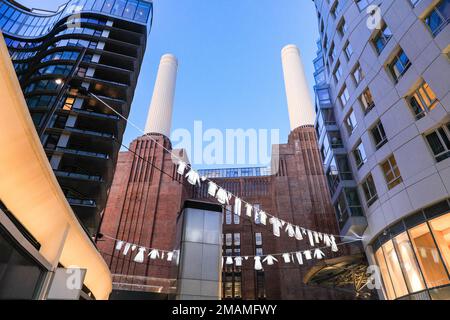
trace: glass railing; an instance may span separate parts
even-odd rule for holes
[[[102,180],[101,176],[91,175],[77,173],[64,171],[56,170],[54,172],[56,176],[63,177],[78,179],[82,180],[97,181],[102,181]]]
[[[105,159],[109,159],[109,157],[107,154],[91,152],[73,149],[61,147],[56,147],[55,149],[56,151],[60,151],[66,153],[74,154],[78,155],[94,157]]]
[[[74,198],[68,197],[66,198],[70,205],[79,205],[84,206],[95,207],[96,205],[96,204],[95,200],[89,200]]]
[[[99,132],[90,130],[86,130],[73,127],[66,126],[65,129],[71,132],[81,133],[86,134],[93,135],[101,137],[114,138],[114,135],[112,134]]]

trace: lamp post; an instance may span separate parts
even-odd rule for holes
[[[76,61],[69,74],[66,78],[65,81],[61,79],[56,79],[55,82],[61,87],[56,98],[49,111],[45,115],[43,123],[39,126],[38,130],[38,134],[41,141],[43,144],[43,137],[45,132],[63,97],[67,92],[70,87],[69,83],[71,82],[77,71],[86,53],[87,48],[83,48],[80,53]]]

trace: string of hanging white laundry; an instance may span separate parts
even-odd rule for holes
[[[278,218],[262,210],[257,209],[256,207],[236,196],[205,176],[202,176],[188,164],[170,150],[160,143],[155,139],[148,135],[148,138],[167,152],[177,161],[177,173],[187,179],[188,183],[194,186],[201,187],[202,183],[208,183],[208,194],[216,199],[221,205],[229,205],[233,201],[233,213],[241,217],[242,210],[245,209],[245,215],[250,219],[254,218],[263,225],[267,225],[267,221],[272,225],[274,237],[280,237],[280,229],[284,229],[288,236],[297,240],[303,240],[304,235],[307,237],[311,246],[315,246],[321,240],[330,242],[334,248],[336,245],[336,237],[348,238],[350,237],[323,233],[301,227]],[[96,96],[99,101],[124,120],[140,132],[145,135],[145,131],[140,128],[102,100],[102,99]],[[358,238],[358,241],[362,239]]]
[[[360,240],[353,240],[336,244],[336,248],[330,243],[324,246],[308,250],[302,250],[291,252],[275,253],[264,255],[251,255],[239,256],[227,255],[222,258],[222,268],[224,265],[228,266],[233,265],[237,267],[243,266],[243,261],[253,261],[255,270],[262,270],[264,264],[271,265],[283,262],[286,264],[293,264],[302,265],[306,262],[312,260],[323,260],[326,256],[324,250],[329,249],[333,252],[337,252],[337,246],[344,245]],[[170,262],[179,260],[179,250],[173,250],[171,251],[153,248],[145,247],[104,235],[103,237],[116,241],[115,250],[117,251],[121,251],[124,256],[137,252],[133,260],[134,262],[143,263],[146,257],[151,260],[160,260]]]
[[[306,237],[311,247],[318,245],[323,241],[326,245],[332,247],[333,251],[337,251],[336,240],[335,235],[311,230],[285,221],[262,210],[243,200],[205,177],[200,177],[199,173],[191,168],[189,170],[187,162],[179,161],[177,171],[177,173],[187,178],[187,181],[194,186],[201,186],[201,183],[206,181],[208,183],[207,194],[215,198],[221,204],[227,206],[231,205],[233,214],[241,217],[243,212],[245,212],[245,216],[266,227],[268,223],[272,225],[272,229],[274,237],[280,237],[283,229],[290,238],[294,238],[299,241],[304,240]]]

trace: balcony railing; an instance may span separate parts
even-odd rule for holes
[[[78,173],[64,171],[56,170],[54,172],[56,176],[70,178],[82,180],[94,181],[98,181],[98,182],[102,181],[102,177],[101,176],[93,175],[82,174]]]
[[[58,151],[60,151],[66,153],[84,156],[94,157],[104,159],[109,159],[109,155],[101,153],[98,153],[85,151],[73,149],[61,147],[57,147],[53,150]]]
[[[65,129],[66,130],[72,132],[79,133],[101,137],[109,138],[114,139],[115,137],[113,134],[105,133],[89,130],[81,129],[73,127],[66,126]]]

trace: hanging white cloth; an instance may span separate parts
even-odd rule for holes
[[[295,226],[295,236],[296,240],[303,240],[303,238],[301,230],[299,226]]]
[[[241,212],[242,202],[240,198],[235,197],[234,206],[234,214],[240,216],[241,216]]]
[[[307,233],[306,229],[302,227],[301,228],[301,230],[303,234],[304,235],[308,234]]]
[[[191,169],[186,175],[187,180],[190,184],[195,186],[196,185],[201,186],[200,178],[199,174],[195,170]]]
[[[127,255],[131,247],[131,244],[130,243],[126,243],[124,248],[123,255]]]
[[[288,236],[292,238],[293,237],[295,236],[295,230],[292,224],[288,223],[286,228],[285,230],[288,234]]]
[[[261,261],[261,257],[259,256],[255,256],[254,259],[255,263],[254,265],[254,269],[258,271],[262,270],[263,268]]]
[[[310,230],[307,230],[308,238],[311,246],[315,246],[315,244],[313,234]]]
[[[302,252],[296,252],[296,257],[299,264],[299,265],[303,265],[303,257]]]
[[[252,217],[252,210],[253,208],[251,204],[247,203],[246,202],[245,208],[246,206],[246,216],[251,217]]]
[[[230,256],[229,255],[226,259],[226,265],[233,265],[234,261],[233,263],[233,258]]]
[[[144,253],[146,250],[146,249],[142,247],[138,249],[138,252],[134,259],[135,262],[139,263],[143,263],[144,259]]]
[[[323,259],[325,256],[324,252],[318,248],[316,250],[315,248],[314,254],[314,258],[318,259],[319,260]]]
[[[167,261],[170,262],[173,260],[174,252],[168,252],[167,255]]]
[[[289,253],[284,253],[282,256],[284,260],[285,263],[290,263],[291,261],[291,254]]]
[[[336,243],[335,237],[332,235],[330,236],[331,246],[331,250],[334,252],[338,252],[338,247]]]
[[[187,165],[184,161],[180,161],[178,164],[178,166],[177,173],[181,175],[184,175],[185,170]]]
[[[213,197],[215,197],[218,187],[214,182],[209,182],[208,185],[208,194]]]
[[[260,221],[262,225],[267,225],[267,213],[263,211],[260,211]]]
[[[280,228],[282,227],[282,223],[281,222],[278,218],[273,217],[268,221],[272,224],[273,228],[273,232],[274,236],[279,237],[280,237]]]
[[[312,255],[310,250],[307,250],[303,252],[306,259],[306,260],[310,260],[312,259]]]
[[[136,250],[137,246],[136,245],[132,245],[131,250],[134,251]]]
[[[331,247],[331,240],[329,235],[327,234],[325,234],[323,238],[323,240],[324,244],[328,247]]]
[[[313,232],[315,243],[318,244],[320,243],[319,236],[318,232],[315,231]]]
[[[242,260],[243,258],[239,256],[240,257],[236,257],[234,258],[235,262],[235,266],[237,267],[241,267],[242,265]]]
[[[272,265],[275,263],[273,262],[278,262],[278,260],[274,257],[275,256],[269,255],[265,257],[263,261],[264,262],[268,263],[266,264],[268,265]]]
[[[149,255],[150,259],[154,260],[160,257],[159,252],[157,249],[153,249],[149,254],[148,257]]]
[[[323,234],[319,232],[318,234],[320,242],[321,241],[323,240]]]
[[[124,242],[125,241],[121,241],[121,240],[117,242],[115,248],[115,250],[119,250],[119,251],[122,249]]]
[[[228,205],[232,195],[225,190],[226,189],[221,188],[217,191],[216,198],[218,202],[224,205]]]

